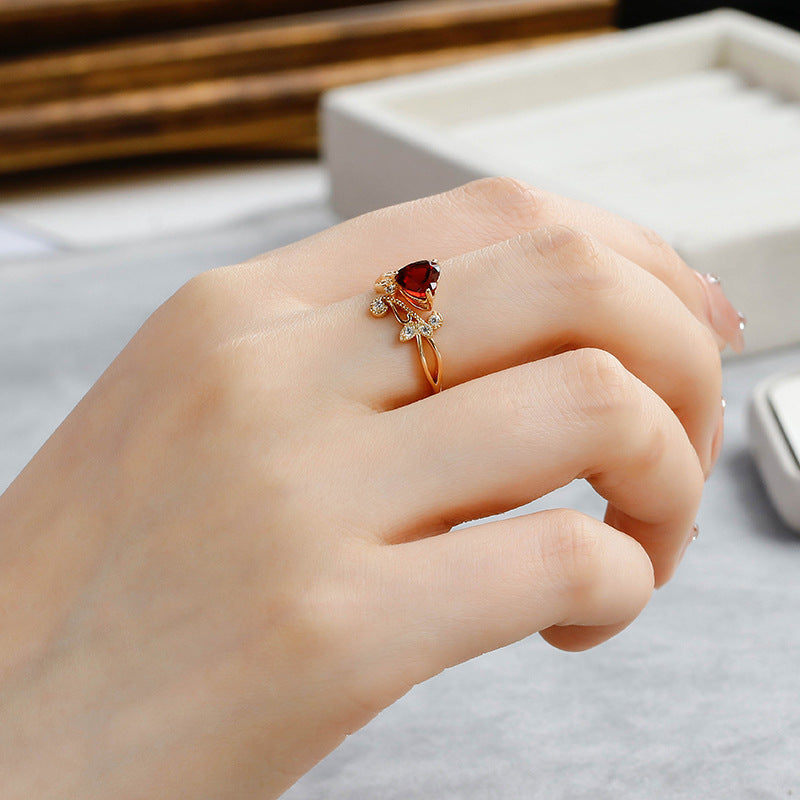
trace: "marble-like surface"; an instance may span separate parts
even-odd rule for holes
[[[29,230],[18,224],[12,223],[0,216],[0,261],[16,259],[27,257],[39,256],[48,253],[54,252],[58,249],[55,243],[49,240],[47,236],[38,231]]]
[[[0,261],[18,254],[34,252],[30,246],[24,251],[10,237],[13,230],[35,242],[50,245],[49,250],[66,250],[115,246],[170,236],[186,236],[197,230],[226,227],[247,218],[262,216],[285,207],[316,201],[327,193],[327,173],[319,161],[286,159],[211,163],[206,165],[165,163],[147,168],[143,166],[91,167],[56,177],[49,173],[25,176],[5,185],[0,196]]]
[[[700,516],[701,533],[673,582],[658,592],[640,619],[618,638],[586,654],[565,654],[534,637],[450,670],[415,689],[331,754],[286,794],[287,800],[427,800],[431,798],[569,800],[737,798],[763,800],[800,794],[800,539],[784,528],[769,505],[747,449],[744,416],[749,393],[756,381],[776,371],[800,365],[800,348],[726,363],[727,434],[719,466],[709,481]],[[129,248],[81,253],[0,266],[0,489],[7,485],[154,308],[191,275],[209,267],[233,262],[306,235],[333,221],[321,203],[286,210],[221,231]],[[584,483],[574,483],[530,507],[569,505],[600,514],[603,504]]]

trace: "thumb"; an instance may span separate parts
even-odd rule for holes
[[[594,518],[572,510],[561,509],[487,523],[392,547],[397,569],[390,594],[406,659],[417,663],[421,681],[456,664],[543,630],[547,641],[565,649],[586,649],[621,631],[641,612],[651,596],[654,584],[653,567],[643,547],[631,537]]]

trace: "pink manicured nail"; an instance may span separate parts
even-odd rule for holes
[[[734,308],[722,290],[720,279],[716,276],[709,273],[704,275],[695,272],[703,288],[706,301],[706,314],[712,327],[725,343],[729,344],[735,352],[740,353],[744,348],[744,338],[743,333],[746,323],[746,318]]]

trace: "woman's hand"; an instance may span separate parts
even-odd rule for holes
[[[274,798],[351,733],[417,683],[455,664],[538,631],[555,646],[577,650],[600,643],[628,625],[675,568],[690,537],[703,486],[722,443],[719,345],[740,342],[739,320],[716,285],[700,279],[655,235],[604,212],[499,178],[361,217],[248,263],[201,274],[158,309],[0,500],[0,779],[4,798]],[[436,304],[446,323],[437,334],[446,391],[431,396],[412,344],[398,342],[397,324],[368,315],[373,281],[382,271],[435,255],[443,265]],[[458,522],[518,507],[582,476],[610,501],[604,523],[568,508],[449,531]]]

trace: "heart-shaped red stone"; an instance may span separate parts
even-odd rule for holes
[[[440,274],[440,269],[436,263],[428,260],[421,260],[407,265],[399,269],[394,281],[411,297],[422,300],[426,299],[426,291],[430,290],[434,295]]]

